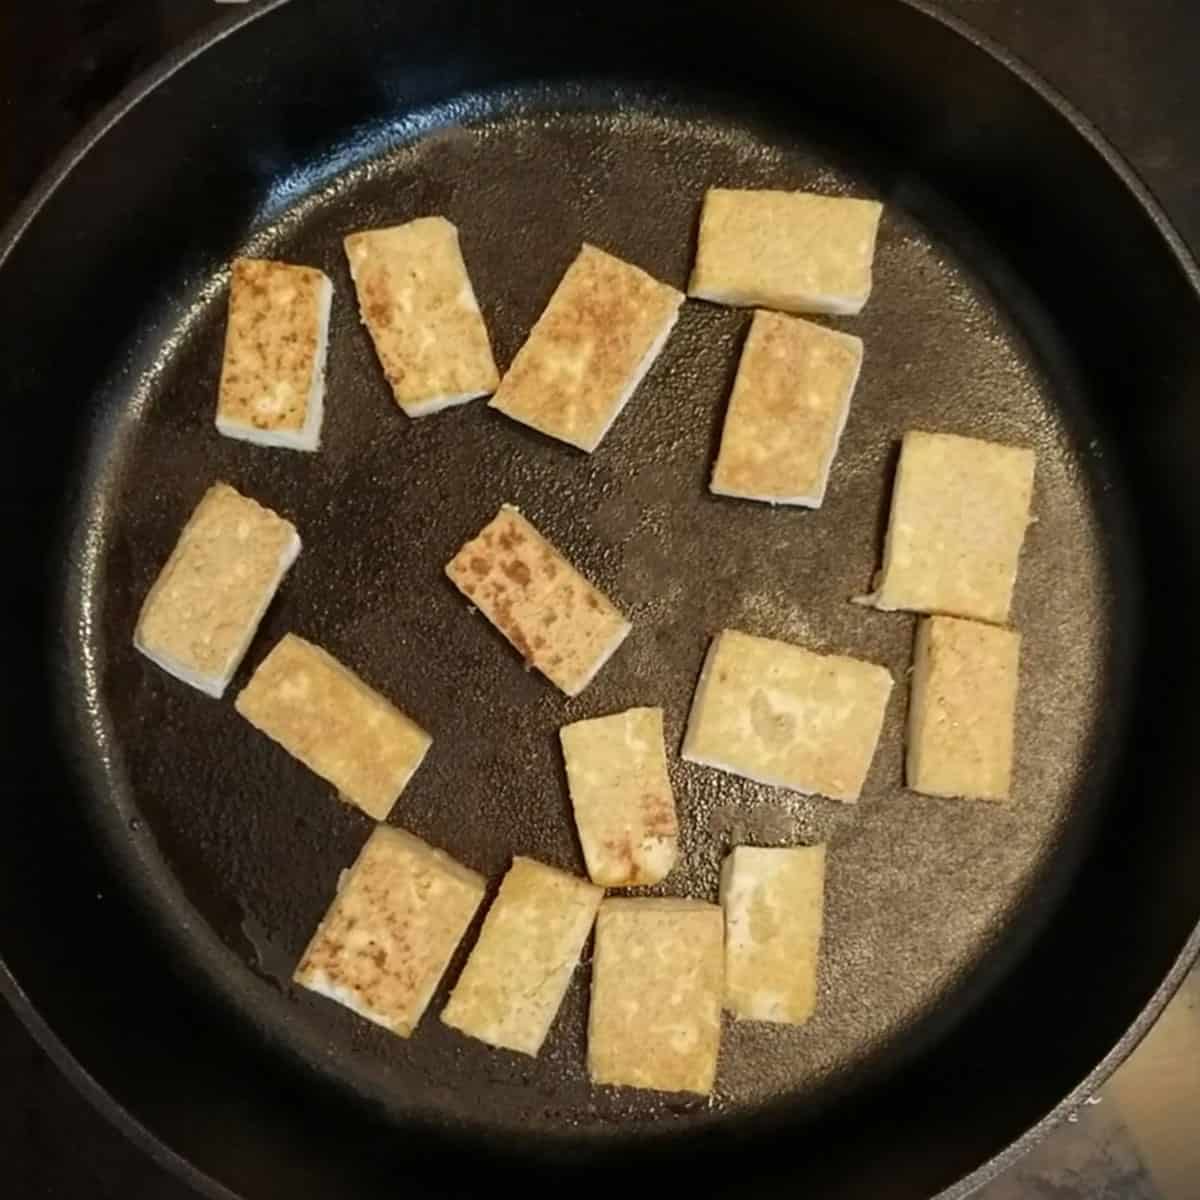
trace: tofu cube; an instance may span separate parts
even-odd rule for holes
[[[849,802],[858,800],[878,741],[893,679],[883,667],[846,657],[820,655],[790,644],[726,629],[712,643],[696,690],[683,749],[684,759],[771,785]]]
[[[708,189],[701,214],[697,253],[687,293],[693,297],[730,305],[754,306],[794,313],[858,314],[866,303],[872,287],[872,264],[882,205],[872,200],[831,197],[796,191]]]
[[[585,688],[630,632],[630,623],[599,590],[592,586],[515,508],[506,504],[478,536],[465,544],[446,568],[447,575],[475,607],[499,630],[525,660],[569,696],[575,696]]]
[[[742,353],[711,482],[713,493],[773,503],[819,507],[824,499],[829,473],[845,425],[863,357],[863,343],[859,338],[829,330],[805,320],[760,310],[756,312]]]
[[[723,921],[720,907],[699,901],[669,898],[608,898],[601,904],[597,918],[588,1037],[588,1069],[594,1083],[709,1095],[715,1081],[720,1037],[724,968]]]
[[[539,1053],[564,997],[603,896],[603,890],[569,874],[527,858],[515,857],[485,920],[481,934],[441,1016],[442,1022],[490,1045],[534,1056]]]
[[[824,845],[779,848],[736,847],[726,858],[721,874],[721,902],[725,917],[726,971],[725,1007],[740,1019],[800,1025],[812,1017],[817,1003],[818,969],[824,905],[825,851]]]
[[[499,381],[486,328],[461,252],[457,227],[442,217],[419,218],[401,226],[355,233],[345,238],[344,244],[362,315],[397,404],[410,418],[424,416],[493,392]]]
[[[675,865],[678,847],[678,828],[675,805],[667,769],[661,708],[635,708],[621,713],[571,724],[560,730],[571,801],[589,875],[594,883],[607,887],[630,887],[660,882]]]
[[[864,601],[884,610],[908,610],[956,616],[1003,624],[1008,618],[1022,544],[1029,523],[1035,459],[1034,451],[952,435],[910,431],[904,436],[895,480],[882,569],[877,577],[875,594]]]
[[[489,404],[513,419],[587,452],[595,450],[658,356],[676,320],[684,295],[633,266],[590,245],[584,245],[558,286]]]
[[[300,551],[301,543],[295,527],[285,519],[221,482],[209,489],[186,524],[175,547],[143,603],[134,634],[134,647],[171,675],[213,697],[221,697],[246,652],[254,634],[281,581]]]
[[[346,1007],[370,1021],[404,1037],[410,1036],[428,1005],[449,962],[485,894],[485,878],[411,834],[395,828],[377,825],[350,870],[345,873],[330,907],[315,932],[294,973],[295,982]]]
[[[314,268],[240,257],[233,262],[227,326],[216,421],[219,433],[262,445],[314,451],[318,448],[322,425],[329,323],[333,289],[328,276]]]
[[[423,760],[433,740],[423,729],[324,650],[290,633],[276,645],[235,700],[235,708],[248,721],[335,788],[343,800],[358,807],[376,820],[385,820],[395,801]]]
[[[906,781],[913,790],[935,796],[1004,799],[1010,795],[1017,691],[1020,636],[1016,631],[963,620],[936,616],[920,620],[916,638],[907,731]]]

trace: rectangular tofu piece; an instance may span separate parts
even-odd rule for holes
[[[723,921],[720,907],[700,901],[669,898],[608,898],[601,904],[597,919],[588,1036],[588,1069],[594,1083],[709,1095],[715,1079],[720,1038],[724,967]]]
[[[135,648],[173,676],[215,698],[221,697],[245,654],[263,616],[283,578],[301,550],[300,539],[293,524],[225,484],[217,482],[206,493],[182,530],[179,540],[143,603],[133,636]]]
[[[768,502],[819,507],[823,501],[830,470],[845,425],[863,357],[863,343],[859,338],[823,328],[803,319],[759,310],[755,313],[738,368],[710,486],[716,494]]]
[[[726,629],[712,641],[695,694],[682,753],[684,759],[771,785],[849,802],[857,801],[876,749],[893,680],[886,668],[847,657],[820,655],[787,643]]]
[[[445,569],[450,579],[526,660],[569,696],[578,695],[606,663],[630,631],[630,623],[599,590],[592,586],[515,508],[506,504],[478,536],[465,544]]]
[[[1035,460],[1034,451],[953,435],[910,431],[904,435],[895,481],[882,568],[876,579],[876,592],[863,601],[884,610],[907,610],[965,617],[1000,624],[1007,622],[1024,537],[1029,523]]]
[[[587,452],[595,450],[658,356],[676,320],[684,295],[633,266],[586,243],[563,277],[489,404],[513,419]]]
[[[380,821],[386,819],[394,803],[424,759],[433,739],[418,725],[320,647],[289,633],[274,647],[236,699],[235,707],[244,718],[338,790],[340,797]]]
[[[872,265],[882,205],[872,200],[831,197],[796,191],[708,189],[702,208],[696,258],[688,289],[689,296],[730,305],[754,306],[794,313],[858,314],[866,303],[872,287]]]
[[[490,393],[496,388],[499,379],[486,329],[461,252],[457,227],[442,217],[419,218],[401,226],[354,233],[345,238],[344,244],[363,322],[367,325],[383,370],[400,408],[411,418],[424,416]]]
[[[678,826],[674,799],[667,770],[662,708],[636,708],[612,715],[578,722],[561,728],[560,734],[574,815],[590,878],[603,887],[629,887],[654,884],[662,880],[677,862]]]
[[[603,896],[603,890],[569,874],[524,857],[515,857],[485,920],[480,937],[441,1016],[443,1022],[490,1045],[534,1056],[539,1053],[564,997]]]
[[[825,850],[824,845],[777,848],[737,847],[725,859],[721,875],[721,902],[725,918],[726,974],[725,1007],[740,1019],[802,1025],[816,1009],[819,955],[824,910]]]
[[[318,448],[322,424],[329,322],[333,291],[329,277],[314,268],[242,257],[233,261],[225,344],[216,420],[219,433],[262,445],[314,451]]]
[[[413,835],[393,827],[377,825],[351,868],[343,874],[335,896],[292,976],[302,986],[339,1003],[363,1017],[403,1037],[410,1036],[429,1003],[448,964],[485,894],[485,878]]]
[[[1010,795],[1020,643],[1020,636],[1016,631],[963,620],[937,616],[921,619],[916,637],[907,730],[906,781],[910,788],[929,795],[1004,800]]]

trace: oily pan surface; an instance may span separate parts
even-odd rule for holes
[[[212,248],[217,270],[126,401],[79,522],[85,584],[80,625],[97,783],[162,894],[163,914],[224,996],[290,1048],[319,1054],[331,1078],[399,1113],[505,1128],[600,1133],[707,1121],[788,1097],[816,1107],[852,1082],[917,1052],[995,978],[1010,948],[1035,931],[1035,900],[1059,868],[1059,837],[1102,793],[1093,758],[1109,664],[1104,650],[1113,613],[1105,535],[1096,521],[1087,464],[1095,448],[1057,359],[1051,324],[955,217],[912,184],[882,192],[876,175],[799,128],[732,105],[630,94],[596,106],[575,90],[472,99],[380,132],[334,173],[303,169],[279,181],[243,245]],[[818,1013],[803,1029],[727,1024],[713,1101],[591,1089],[584,1069],[588,968],[578,970],[541,1058],[532,1061],[463,1039],[436,1020],[463,949],[414,1038],[404,1042],[286,981],[370,823],[235,714],[231,697],[285,631],[317,641],[416,718],[435,741],[390,819],[496,879],[516,852],[582,873],[556,737],[561,724],[638,705],[662,705],[681,827],[680,865],[654,892],[716,899],[718,865],[731,844],[830,841],[826,931]],[[873,295],[861,318],[819,319],[865,339],[865,363],[823,508],[814,512],[711,497],[706,484],[749,312],[689,301],[657,365],[596,453],[588,457],[505,419],[479,402],[415,422],[395,408],[358,315],[340,241],[348,231],[439,213],[453,220],[503,370],[584,238],[683,288],[703,190],[708,184],[808,188],[884,199]],[[1034,507],[1012,614],[1024,637],[1013,804],[927,799],[902,789],[902,735],[914,618],[853,606],[876,570],[898,438],[906,428],[942,430],[1032,446],[1038,452]],[[883,663],[897,679],[878,752],[858,807],[784,793],[678,760],[678,749],[708,637],[726,626]],[[215,702],[167,677],[131,649],[136,611],[195,502],[219,478],[294,520],[305,545],[224,702]],[[258,448],[217,436],[212,424],[223,334],[225,259],[240,251],[322,267],[334,280],[326,420],[318,455]],[[514,503],[633,619],[633,633],[596,681],[573,701],[531,672],[443,576],[443,565],[506,502]]]

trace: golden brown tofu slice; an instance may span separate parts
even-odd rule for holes
[[[908,720],[906,771],[907,785],[917,791],[935,796],[1004,799],[1010,795],[1019,668],[1020,634],[1011,630],[964,620],[936,616],[921,619],[916,638]]]
[[[527,661],[564,692],[574,697],[590,682],[628,634],[631,624],[598,589],[591,585],[514,507],[505,505],[477,537],[467,542],[445,569],[450,579]]]
[[[724,968],[723,921],[720,907],[695,900],[667,898],[608,898],[601,904],[597,918],[588,1037],[588,1068],[593,1083],[709,1095],[715,1079],[720,1038]]]
[[[759,310],[755,314],[740,361],[711,483],[713,493],[773,503],[819,507],[823,500],[830,470],[845,425],[863,357],[863,341],[802,319]]]
[[[657,358],[676,320],[684,295],[633,266],[586,243],[565,274],[489,404],[520,422],[590,453],[596,448]]]
[[[805,1023],[816,1010],[819,956],[824,911],[825,847],[817,845],[779,848],[737,847],[724,860],[721,879],[721,902],[725,917],[726,973],[725,1007],[740,1019],[791,1024]]]
[[[322,423],[329,321],[333,290],[329,277],[317,269],[264,260],[240,258],[233,262],[227,326],[216,422],[221,434],[263,445],[315,451],[319,445]]]
[[[590,878],[604,887],[630,887],[661,882],[675,864],[678,848],[678,826],[674,799],[667,770],[661,708],[636,708],[612,715],[578,722],[561,728],[560,734],[574,815]]]
[[[402,1037],[409,1037],[426,1009],[451,958],[486,892],[484,878],[406,831],[380,825],[372,833],[352,867],[343,876],[338,891],[296,968],[294,981]]]
[[[876,749],[893,680],[886,668],[844,656],[820,655],[790,644],[726,629],[712,643],[696,690],[683,749],[683,758],[768,784],[845,801],[857,801]]]
[[[134,634],[134,647],[175,677],[215,698],[223,695],[284,575],[298,556],[301,544],[295,527],[285,519],[221,482],[209,489],[186,524],[175,547],[143,603]]]
[[[526,858],[516,856],[485,919],[480,937],[441,1016],[443,1022],[490,1045],[537,1056],[558,1011],[593,924],[604,891],[570,874]]]
[[[760,307],[795,313],[858,314],[871,292],[874,249],[883,206],[872,200],[823,196],[800,191],[711,189],[707,192],[702,210],[696,258],[687,294],[724,304]]]
[[[487,332],[461,252],[457,228],[443,217],[427,217],[396,227],[351,233],[344,243],[363,321],[367,326],[397,404],[411,417],[424,416],[493,392],[499,381]]]
[[[318,775],[336,787],[342,799],[358,807],[377,820],[384,820],[431,746],[432,738],[406,715],[321,648],[290,633],[276,645],[235,700],[237,712]]]
[[[946,434],[911,431],[904,436],[895,480],[882,569],[877,576],[875,593],[863,601],[884,610],[908,610],[966,617],[1001,624],[1007,621],[1024,537],[1029,523],[1035,461],[1033,450]]]

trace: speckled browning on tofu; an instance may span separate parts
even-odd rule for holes
[[[721,902],[725,917],[726,947],[725,1005],[737,1018],[791,1024],[805,1023],[813,1014],[817,1000],[819,952],[823,921],[826,854],[824,845],[774,848],[737,846],[725,860],[721,878]]]
[[[295,981],[346,1006],[367,1019],[405,1037],[411,1034],[423,1013],[486,891],[484,878],[409,833],[381,825],[370,835],[295,969]]]
[[[614,715],[577,722],[562,728],[560,733],[573,811],[591,880],[606,887],[631,887],[661,882],[675,864],[678,846],[678,823],[665,757],[662,709],[637,707]]]
[[[463,259],[456,227],[442,217],[428,217],[390,228],[353,233],[344,243],[363,321],[367,326],[386,377],[399,407],[415,416],[493,392],[499,380],[488,335]]]
[[[465,544],[446,568],[448,576],[527,661],[570,696],[582,690],[629,632],[630,624],[600,591],[591,585],[516,509],[506,505],[478,536]]]
[[[490,404],[512,418],[584,450],[594,450],[624,404],[675,320],[684,295],[634,266],[586,244],[563,277],[545,309],[503,379]]]
[[[726,629],[713,640],[696,692],[682,752],[685,759],[777,786],[846,801],[857,801],[876,749],[893,680],[886,668],[844,656],[820,655],[791,644]]]
[[[537,1056],[560,1006],[603,896],[603,890],[567,873],[523,857],[516,857],[486,918],[477,943],[441,1016],[445,1023],[488,1044]]]
[[[289,633],[273,649],[236,699],[237,712],[337,789],[341,797],[380,821],[386,818],[397,798],[425,756],[433,739],[407,716],[322,649]]]
[[[186,524],[175,547],[143,603],[133,639],[137,648],[171,671],[195,683],[208,682],[210,694],[219,695],[240,661],[285,569],[300,548],[296,529],[289,521],[221,482],[210,487]]]
[[[757,310],[742,353],[711,482],[715,493],[782,503],[797,503],[818,506],[823,499],[828,474],[844,424],[863,357],[863,341],[802,319]]]
[[[873,602],[877,607],[954,615],[1001,624],[1007,620],[1024,537],[1029,523],[1035,460],[1032,450],[947,434],[910,431],[904,435],[894,486],[882,568]]]
[[[724,965],[722,912],[717,906],[689,899],[609,899],[601,904],[597,919],[588,1038],[588,1067],[592,1082],[676,1092],[710,1093],[715,1079],[720,1038]]]
[[[265,260],[239,258],[232,265],[228,319],[218,405],[218,421],[261,431],[300,431],[306,423],[314,370],[318,369],[323,298],[330,283],[321,270]]]
[[[980,623],[944,617],[922,618],[916,639],[907,735],[906,783],[916,791],[939,796],[1005,799],[1010,794],[1021,635],[1014,631]]]
[[[874,201],[774,190],[737,190],[714,188],[707,191],[701,215],[696,258],[688,289],[691,296],[737,305],[753,305],[782,311],[851,314],[860,312],[870,293],[875,242],[882,206]]]

